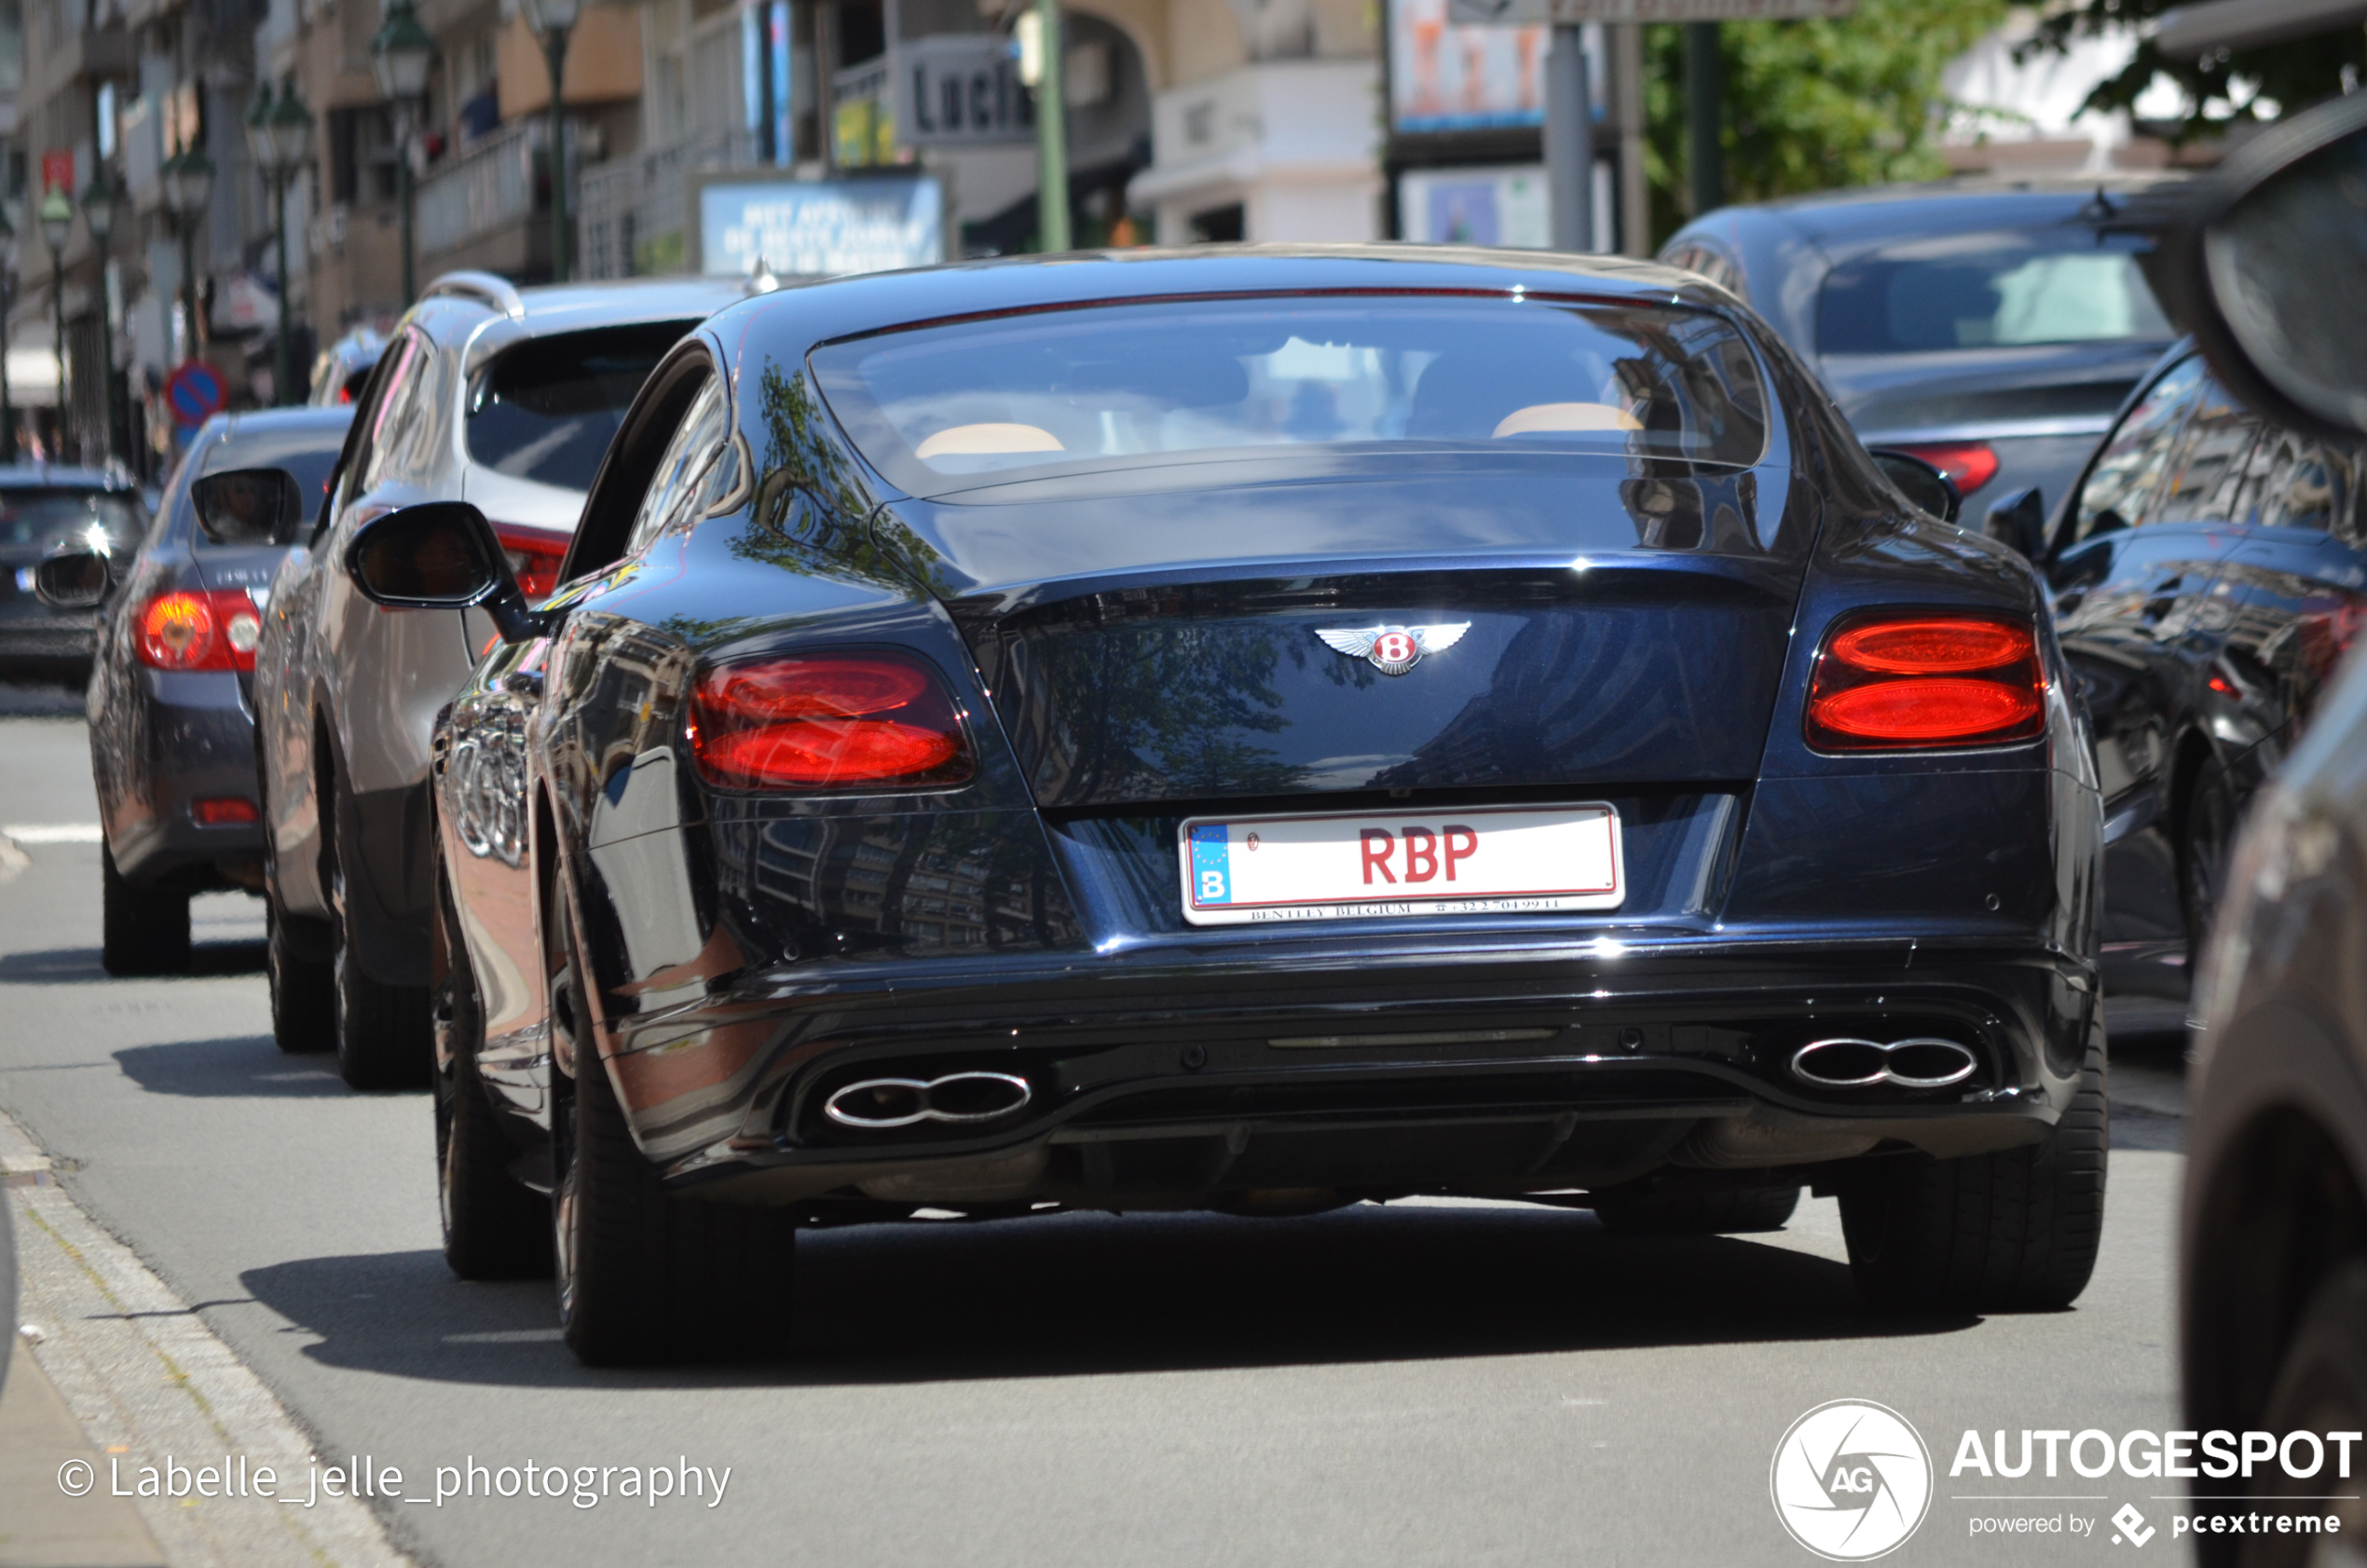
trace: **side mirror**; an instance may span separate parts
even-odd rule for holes
[[[547,619],[531,608],[515,581],[494,528],[475,507],[464,502],[431,502],[392,511],[360,526],[348,547],[344,566],[358,590],[372,602],[390,608],[435,609],[486,608],[505,642],[523,641],[542,634]]]
[[[34,567],[34,593],[40,601],[55,608],[75,611],[93,609],[103,602],[111,584],[111,564],[108,555],[93,551],[72,551],[48,556]]]
[[[1876,466],[1912,504],[1947,523],[1955,524],[1962,509],[1962,497],[1951,480],[1937,467],[1917,456],[1898,449],[1879,448],[1868,451]]]
[[[2018,552],[2027,558],[2036,561],[2044,549],[2046,520],[2041,490],[2035,486],[2010,493],[1989,508],[1982,529],[1984,535]]]
[[[304,498],[296,480],[285,470],[272,467],[212,473],[196,480],[190,490],[198,525],[212,543],[230,545],[274,545],[294,542],[303,524]]]
[[[2164,237],[2155,273],[2171,313],[2196,335],[2215,373],[2242,402],[2277,423],[2323,438],[2350,441],[2367,433],[2367,95],[2351,95],[2278,122],[2244,145],[2201,185]]]

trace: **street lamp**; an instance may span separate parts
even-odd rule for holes
[[[531,30],[543,40],[550,87],[550,121],[548,164],[551,175],[552,246],[552,276],[554,282],[565,282],[568,276],[568,206],[566,184],[565,128],[562,87],[564,63],[570,33],[581,19],[583,0],[522,0]]]
[[[398,157],[397,182],[401,232],[402,303],[406,309],[417,297],[411,152],[415,101],[424,92],[433,55],[433,41],[417,19],[411,0],[392,0],[383,24],[369,45],[380,93],[392,108]]]
[[[17,234],[7,208],[12,204],[0,201],[0,463],[14,463],[19,460],[15,414],[8,383],[7,360],[11,284],[17,258]]]
[[[52,434],[55,447],[62,452],[64,443],[67,376],[62,293],[63,285],[62,252],[70,238],[73,220],[73,206],[63,188],[50,188],[38,208],[38,222],[52,262],[51,283],[55,334],[54,348],[57,364]]]
[[[166,205],[172,213],[180,242],[183,277],[186,351],[188,359],[197,359],[199,349],[199,301],[195,271],[195,235],[199,223],[210,208],[216,171],[211,159],[200,150],[188,149],[167,162],[162,174]]]
[[[285,78],[276,102],[267,81],[263,84],[244,123],[250,148],[257,165],[270,182],[273,196],[276,257],[279,288],[278,324],[275,361],[274,403],[291,404],[294,375],[289,322],[290,277],[288,271],[285,201],[287,184],[309,159],[314,117],[299,99],[293,75]]]
[[[93,241],[98,266],[97,302],[99,316],[99,371],[103,424],[101,447],[103,464],[116,459],[116,420],[111,314],[106,285],[108,245],[116,213],[116,196],[104,165],[97,165],[81,198],[85,222]]]

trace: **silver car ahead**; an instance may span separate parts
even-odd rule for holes
[[[430,500],[468,500],[492,520],[527,593],[540,596],[554,583],[584,497],[623,414],[657,360],[700,320],[749,293],[743,281],[702,279],[520,289],[490,274],[455,273],[437,280],[402,322],[355,405],[355,417],[311,537],[276,573],[256,661],[255,704],[270,933],[268,960],[275,1039],[287,1051],[335,1047],[343,1077],[356,1088],[425,1084],[430,1067],[431,845],[426,782],[431,722],[467,677],[492,628],[476,611],[389,616],[353,592],[344,560],[354,529],[394,508]]]

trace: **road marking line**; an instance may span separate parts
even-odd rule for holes
[[[226,1453],[276,1468],[281,1491],[303,1485],[319,1445],[310,1440],[268,1389],[170,1288],[120,1242],[98,1226],[59,1185],[9,1186],[18,1223],[22,1318],[46,1330],[33,1352],[94,1446],[121,1458],[123,1484],[133,1487],[142,1466],[219,1464]],[[173,1568],[404,1568],[409,1561],[389,1542],[381,1522],[362,1501],[324,1497],[312,1509],[284,1509],[262,1498],[133,1499]],[[48,1175],[42,1151],[0,1111],[0,1168]],[[110,1487],[103,1466],[96,1482]]]
[[[0,825],[0,835],[20,844],[88,844],[103,842],[103,827],[99,823],[78,823],[75,824]]]

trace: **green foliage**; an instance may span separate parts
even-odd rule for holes
[[[1942,67],[2006,20],[2008,0],[1860,0],[1854,16],[1828,20],[1729,22],[1721,28],[1725,111],[1723,143],[1728,200],[1751,201],[1827,188],[1938,177],[1947,168],[1932,145],[1949,105],[1939,81]],[[1684,29],[1660,24],[1646,29],[1648,149],[1655,246],[1690,216],[1685,134]]]
[[[2201,61],[2168,59],[2150,37],[2141,43],[2128,66],[2091,92],[2087,107],[2127,111],[2160,77],[2173,82],[2184,95],[2184,116],[2164,128],[2173,143],[2221,130],[2227,121],[2272,117],[2266,103],[2286,115],[2342,93],[2345,70],[2367,75],[2367,32],[2355,25],[2318,36]],[[2026,52],[2063,48],[2071,39],[2125,30],[2169,11],[2179,0],[2086,0],[2082,5],[2045,17]]]

